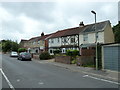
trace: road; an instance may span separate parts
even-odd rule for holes
[[[14,88],[118,88],[118,85],[116,84],[107,82],[94,79],[86,77],[83,77],[86,75],[83,73],[77,72],[67,69],[60,67],[58,67],[54,65],[47,63],[39,63],[40,61],[39,62],[35,60],[29,61],[20,61],[16,59],[18,58],[12,58],[7,55],[2,55],[2,70],[5,75],[2,75],[2,88],[8,88],[11,84]],[[9,81],[9,83],[6,79],[5,76],[6,76]],[[10,81],[10,85],[9,84]]]

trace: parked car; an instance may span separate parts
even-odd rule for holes
[[[21,52],[18,56],[18,60],[31,60],[31,58],[32,58],[30,53],[25,52]]]
[[[18,53],[14,51],[13,50],[10,54],[10,57],[18,57]]]

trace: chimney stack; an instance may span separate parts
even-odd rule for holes
[[[43,33],[42,31],[41,36],[44,36],[44,32]]]
[[[84,25],[83,20],[81,23],[80,21],[79,27],[84,27]]]

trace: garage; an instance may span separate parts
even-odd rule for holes
[[[107,45],[103,45],[102,48],[102,65],[103,69],[116,71],[120,71],[120,44],[111,44]]]

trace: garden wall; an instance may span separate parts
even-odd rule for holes
[[[77,60],[77,65],[95,65],[95,57],[93,56],[81,56],[76,58]]]
[[[58,62],[67,64],[71,64],[71,56],[55,56],[55,62]]]
[[[37,59],[39,59],[39,55],[37,55],[33,54],[32,58]]]

